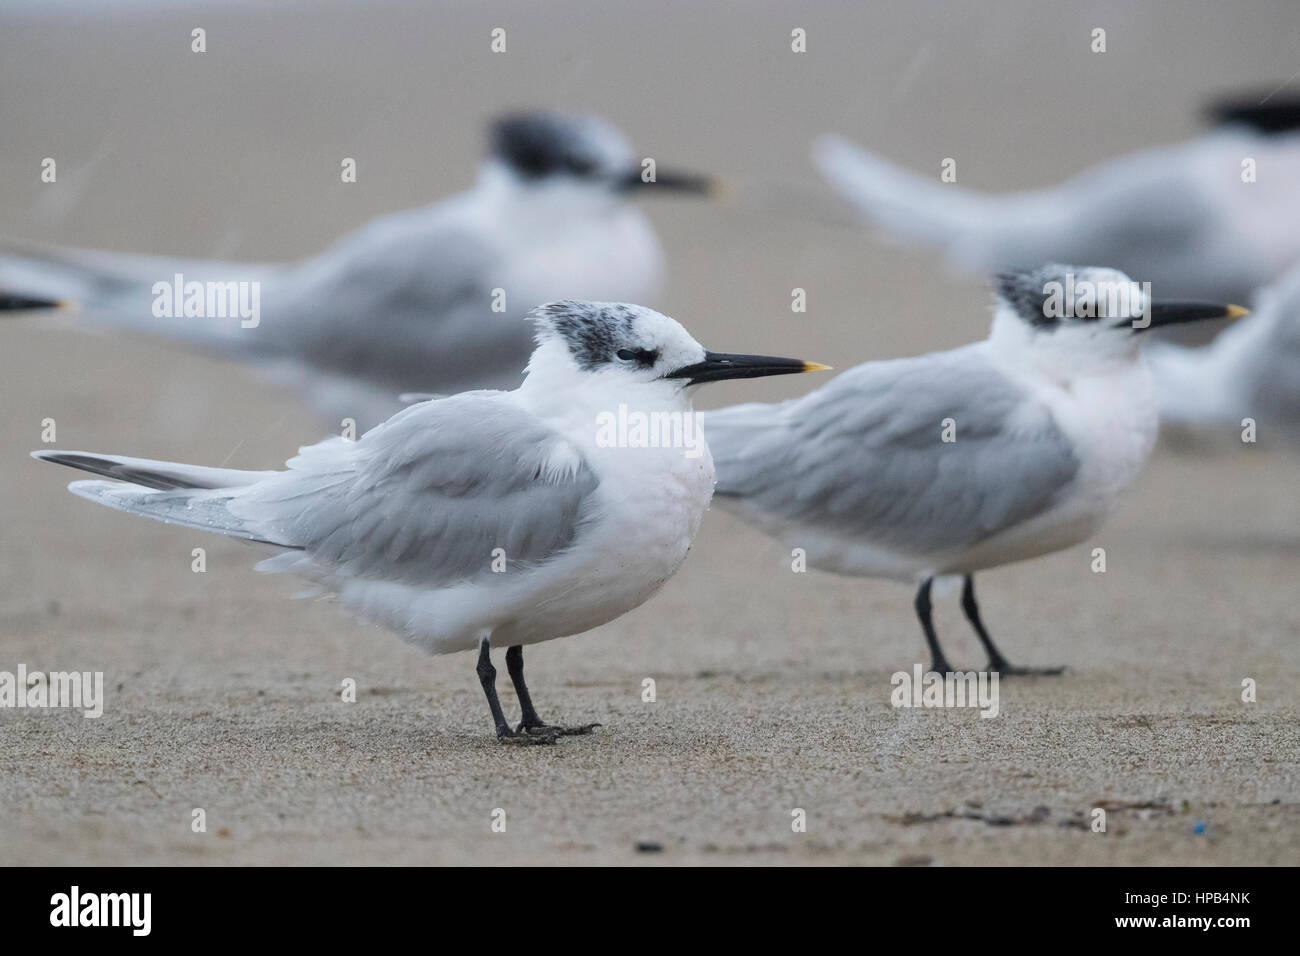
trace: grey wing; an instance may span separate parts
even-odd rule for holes
[[[287,273],[281,282],[264,293],[266,324],[282,351],[323,370],[381,384],[396,394],[403,391],[457,391],[464,388],[517,384],[531,346],[530,330],[518,315],[493,312],[493,289],[507,287],[504,252],[493,238],[440,206],[382,218]]]
[[[232,508],[278,540],[304,550],[318,567],[340,576],[400,581],[431,587],[451,586],[491,573],[494,556],[501,554],[511,575],[548,560],[570,547],[587,519],[597,479],[580,452],[546,424],[502,400],[501,393],[473,392],[410,407],[352,444],[336,438],[304,449],[285,472],[242,495]]]
[[[747,405],[705,414],[704,431],[716,463],[719,501],[759,517],[808,526],[907,552],[927,553],[968,546],[1047,510],[1070,483],[1079,466],[1071,445],[1045,407],[1029,401],[1025,392],[986,362],[979,345],[945,353],[858,366],[808,397],[779,405]],[[951,419],[952,442],[944,441],[946,420]]]

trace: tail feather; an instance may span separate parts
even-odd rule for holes
[[[71,482],[68,489],[79,496],[114,509],[182,526],[285,548],[294,548],[294,544],[276,540],[256,522],[231,512],[230,505],[245,489],[277,472],[267,471],[246,471],[79,452],[39,451],[31,453],[33,457],[120,480],[87,480]]]
[[[245,331],[238,320],[178,321],[172,317],[162,318],[155,314],[156,288],[160,283],[170,289],[194,282],[266,281],[278,271],[274,266],[177,259],[156,256],[58,247],[0,239],[0,316],[33,310],[75,307],[86,322],[174,339],[225,352],[242,349],[250,345]],[[172,310],[181,310],[183,304],[173,301]]]
[[[103,480],[84,480],[71,482],[67,488],[76,495],[117,510],[154,519],[166,523],[243,539],[248,541],[282,547],[294,547],[267,538],[261,530],[231,513],[228,507],[235,495],[215,495],[211,490],[198,493],[192,490],[159,491]]]
[[[232,488],[247,486],[277,473],[273,471],[254,471],[200,466],[181,463],[75,451],[44,450],[31,453],[34,458],[64,465],[155,490]]]
[[[987,198],[907,171],[844,140],[834,137],[823,137],[814,145],[813,158],[822,175],[873,223],[888,233],[906,240],[944,247],[950,246],[984,225],[992,211]]]

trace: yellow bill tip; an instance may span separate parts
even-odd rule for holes
[[[805,372],[810,372],[826,370],[831,370],[831,366],[815,362],[804,361],[802,371]]]
[[[1233,319],[1240,318],[1250,314],[1248,309],[1237,305],[1230,304],[1226,308],[1226,317]]]

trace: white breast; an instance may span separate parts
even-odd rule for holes
[[[599,492],[602,517],[581,539],[582,559],[572,573],[573,580],[565,593],[547,606],[529,625],[537,630],[536,641],[574,633],[602,624],[640,605],[658,591],[683,563],[711,498],[714,482],[714,464],[706,448],[700,458],[685,458],[682,449],[610,449],[607,455],[592,462],[603,478]]]
[[[991,537],[941,571],[972,571],[1050,553],[1081,543],[1097,531],[1112,512],[1144,464],[1154,444],[1158,426],[1153,380],[1144,362],[1121,362],[1105,374],[1083,376],[1067,385],[1042,386],[1035,396],[1050,407],[1057,424],[1071,441],[1079,466],[1073,482],[1064,489],[1057,504],[1047,511],[1002,533]]]
[[[1069,391],[1057,396],[1051,405],[1058,424],[1073,441],[1080,464],[1073,491],[1080,507],[1096,515],[1098,522],[1111,512],[1150,454],[1157,433],[1158,417],[1153,379],[1145,363],[1139,361],[1120,365],[1108,375],[1089,376],[1075,383]]]

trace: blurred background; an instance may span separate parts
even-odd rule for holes
[[[826,859],[997,859],[978,831],[916,835],[881,814],[997,800],[1075,813],[1106,794],[1219,801],[1241,810],[1216,859],[1295,858],[1295,776],[1294,696],[1273,691],[1247,719],[1235,694],[1246,674],[1294,685],[1300,526],[1292,456],[1261,446],[1191,460],[1160,453],[1106,533],[1110,573],[1087,573],[1090,545],[983,577],[981,596],[1005,652],[1026,663],[1070,665],[1063,683],[1026,688],[1000,720],[907,724],[888,711],[888,672],[920,658],[921,640],[905,588],[820,574],[792,575],[780,546],[715,512],[681,574],[648,606],[587,636],[538,648],[529,665],[542,713],[603,720],[615,729],[534,765],[504,768],[490,742],[469,657],[432,660],[320,603],[286,601],[297,583],[252,574],[253,554],[235,543],[125,518],[67,495],[68,475],[29,459],[45,417],[57,420],[59,446],[250,468],[274,467],[322,431],[297,399],[232,365],[118,334],[78,335],[44,319],[22,319],[0,335],[0,638],[4,661],[109,672],[105,719],[0,717],[3,735],[0,850],[48,859],[277,861],[319,858],[326,832],[343,860],[383,847],[386,859],[620,859],[638,834],[655,833],[693,856],[787,840],[790,799],[817,804]],[[0,11],[0,235],[69,245],[238,260],[294,261],[381,214],[427,204],[474,181],[488,118],[531,105],[590,111],[622,128],[640,155],[731,180],[733,202],[643,201],[667,252],[667,283],[655,305],[712,348],[804,356],[838,366],[960,345],[986,334],[990,293],[982,280],[949,271],[931,251],[892,246],[830,216],[839,205],[807,159],[814,137],[833,131],[920,172],[954,156],[962,186],[1001,192],[1055,183],[1102,160],[1200,133],[1202,104],[1225,92],[1300,84],[1300,8],[1291,0],[1225,4],[1169,2],[681,2],[117,2],[7,0]],[[1045,828],[1037,860],[1202,860],[1156,819],[1147,846],[1074,846],[1067,830]],[[468,835],[511,780],[529,842],[486,850]],[[703,406],[796,395],[817,383],[793,377],[717,387],[701,396]],[[235,837],[187,849],[186,807],[215,806]],[[955,664],[983,661],[950,597],[936,617]],[[332,696],[342,676],[358,677],[369,707],[343,712]],[[666,704],[648,719],[637,695],[643,675],[658,675]],[[1153,712],[1160,742],[1115,717]],[[190,572],[190,548],[208,548],[208,573]],[[57,186],[39,181],[45,156],[58,158]],[[339,182],[343,156],[358,159],[357,183]],[[721,831],[706,816],[722,799],[731,810]],[[791,288],[807,289],[807,313],[790,312]],[[506,28],[508,52],[489,52],[492,28]],[[807,54],[790,52],[792,28],[807,30]],[[1107,29],[1107,53],[1090,52],[1092,28]],[[1186,714],[1223,712],[1222,724],[1187,723]],[[207,30],[207,53],[190,52],[192,28]],[[1284,797],[1290,816],[1251,809]]]

